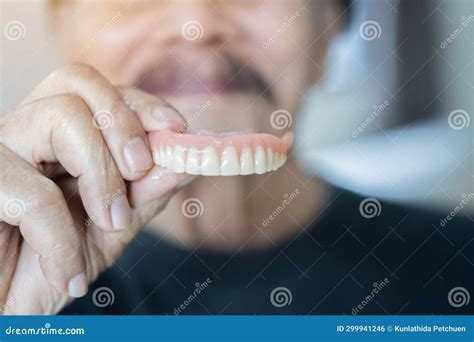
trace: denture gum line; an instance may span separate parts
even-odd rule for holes
[[[287,158],[287,154],[292,142],[292,136],[291,132],[286,133],[281,139],[269,134],[250,134],[236,133],[214,134],[207,131],[205,135],[179,134],[169,131],[151,132],[149,138],[152,147],[154,163],[177,173],[185,173],[194,175],[217,176],[226,176],[260,174],[276,170],[284,164]]]

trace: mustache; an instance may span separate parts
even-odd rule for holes
[[[189,57],[184,54],[172,54],[159,61],[153,66],[149,66],[137,79],[134,85],[135,86],[151,93],[157,93],[169,91],[181,87],[191,80],[208,81],[217,87],[214,90],[218,93],[238,90],[257,94],[268,101],[274,102],[275,98],[270,85],[256,66],[227,54],[193,57]]]
[[[244,77],[247,77],[249,79],[249,83],[253,85],[256,91],[260,92],[263,98],[271,102],[275,101],[274,95],[272,91],[270,86],[258,71],[251,67],[244,67],[243,71],[244,73]]]

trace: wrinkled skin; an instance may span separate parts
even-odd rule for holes
[[[184,123],[183,119],[160,99],[136,89],[119,89],[113,86],[91,66],[75,63],[56,71],[43,82],[15,109],[3,117],[0,151],[2,164],[1,173],[1,198],[2,210],[0,237],[0,277],[1,285],[0,298],[5,314],[54,313],[67,303],[68,295],[81,296],[85,294],[88,283],[113,262],[140,227],[161,210],[172,192],[185,178],[153,166],[149,149],[146,144],[131,157],[127,155],[127,144],[137,145],[137,138],[146,141],[146,132],[162,128],[179,129]],[[100,110],[113,116],[113,124],[109,125],[92,116]],[[168,113],[168,117],[155,118],[151,113],[157,108]],[[126,104],[134,101],[134,112]]]
[[[284,169],[266,178],[265,188],[272,189],[275,199],[298,188],[304,190],[288,211],[290,218],[281,216],[266,233],[252,230],[262,213],[271,212],[275,206],[261,188],[262,179],[256,176],[207,179],[199,178],[175,195],[190,180],[184,175],[176,175],[153,165],[145,133],[161,129],[182,129],[187,118],[190,128],[203,128],[214,131],[250,130],[282,135],[270,123],[270,113],[283,108],[294,116],[303,92],[319,78],[326,42],[333,29],[327,23],[334,13],[328,4],[305,9],[299,1],[273,0],[231,0],[227,1],[199,0],[157,1],[135,0],[102,2],[80,0],[67,2],[55,9],[54,30],[66,66],[55,71],[39,85],[15,109],[2,115],[0,149],[1,161],[0,218],[0,305],[4,314],[55,314],[74,297],[84,296],[88,286],[103,270],[112,265],[127,244],[146,222],[154,232],[163,232],[162,227],[173,227],[173,235],[190,246],[236,249],[245,245],[264,246],[287,237],[295,226],[302,227],[318,205],[318,194],[324,193],[321,186],[310,182],[291,159]],[[209,210],[192,222],[179,214],[182,200],[189,197],[199,197]],[[203,27],[202,38],[188,40],[182,29],[188,21],[198,21]],[[162,215],[156,217],[173,195],[174,197]],[[209,105],[203,112],[198,110],[208,101]],[[224,192],[228,200],[224,203],[221,199]]]

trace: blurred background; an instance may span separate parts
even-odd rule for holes
[[[296,127],[298,157],[310,174],[320,177],[337,186],[345,187],[361,194],[425,207],[454,208],[474,190],[473,114],[474,110],[474,0],[355,0],[345,1],[347,5],[341,21],[345,21],[345,28],[332,43],[327,59],[327,72],[323,81],[306,94]],[[1,63],[0,110],[4,112],[10,109],[57,66],[54,38],[48,28],[45,1],[1,0]],[[474,214],[474,201],[468,200],[466,206]]]

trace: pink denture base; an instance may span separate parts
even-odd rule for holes
[[[261,146],[266,149],[270,148],[276,153],[286,155],[293,141],[293,135],[290,131],[286,133],[280,138],[270,134],[262,133],[253,134],[236,132],[228,133],[217,133],[205,132],[205,134],[201,131],[196,134],[188,133],[176,133],[169,130],[163,130],[149,133],[149,141],[152,148],[158,148],[163,145],[168,146],[181,146],[185,148],[193,147],[201,151],[209,147],[213,147],[217,154],[221,154],[226,147],[233,146],[240,152],[245,148],[249,148],[255,150],[257,146]]]

